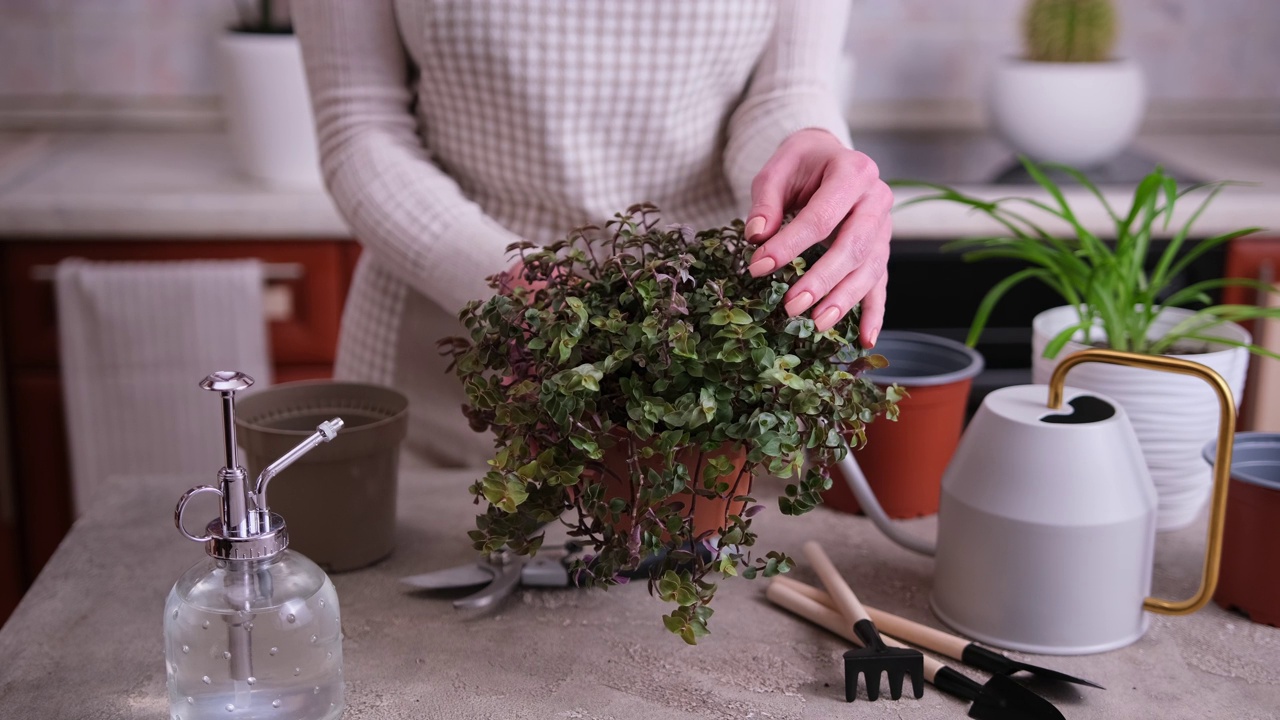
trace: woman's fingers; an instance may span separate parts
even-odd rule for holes
[[[855,207],[878,182],[878,171],[871,159],[860,153],[844,150],[829,159],[814,174],[817,185],[793,220],[766,241],[752,256],[749,270],[753,276],[760,277],[788,263],[814,244],[828,238]]]
[[[877,165],[865,154],[848,149],[833,134],[812,129],[795,132],[782,143],[752,183],[753,204],[744,233],[751,242],[762,242],[749,261],[748,273],[758,278],[772,273],[817,243],[832,238],[829,250],[796,282],[783,299],[786,312],[793,317],[809,310],[819,332],[829,330],[859,302],[864,303],[859,332],[866,346],[874,344],[884,318],[893,197],[890,188],[880,179]],[[795,218],[784,227],[781,223],[784,212],[796,211]]]
[[[792,178],[796,175],[799,157],[793,153],[779,152],[771,158],[752,181],[752,196],[753,202],[744,231],[744,236],[750,243],[762,242],[776,233],[781,224],[785,209],[790,199]]]
[[[816,331],[824,332],[832,327],[855,305],[861,301],[887,277],[888,243],[877,245],[869,257],[852,272],[839,281],[831,291],[815,305],[812,315]],[[881,317],[875,318],[876,324],[882,321],[883,302],[879,309],[871,308]]]
[[[784,303],[788,315],[794,316],[803,312],[823,298],[844,278],[857,269],[879,244],[888,244],[891,233],[891,221],[889,214],[892,204],[892,194],[884,183],[877,180],[873,187],[855,207],[841,225],[838,234],[827,251],[794,285],[785,296]]]
[[[888,273],[881,275],[879,282],[861,301],[860,333],[861,345],[865,348],[874,347],[883,324],[887,294]]]

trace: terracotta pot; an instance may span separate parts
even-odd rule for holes
[[[726,515],[742,513],[744,501],[732,501],[732,497],[750,494],[751,474],[744,474],[747,453],[744,446],[732,445],[706,454],[699,460],[700,451],[687,450],[677,455],[677,461],[689,468],[690,481],[699,481],[706,463],[714,457],[728,457],[732,464],[732,471],[726,479],[732,488],[726,497],[718,498],[694,497],[689,491],[672,496],[671,502],[682,503],[681,515],[687,518],[691,508],[694,513],[694,537],[709,531],[716,533],[724,529]],[[603,463],[608,471],[599,482],[604,485],[606,498],[611,499],[620,497],[631,503],[627,445],[623,439],[605,452]],[[642,471],[653,469],[660,470],[661,458],[652,457],[639,460]],[[630,530],[629,518],[624,514],[618,529],[619,533]]]
[[[1244,432],[1235,436],[1219,581],[1214,597],[1215,602],[1222,607],[1239,611],[1255,622],[1280,628],[1280,575],[1272,570],[1276,558],[1280,556],[1280,433],[1258,433]],[[1213,462],[1216,442],[1211,442],[1204,448],[1204,458]]]
[[[980,353],[958,342],[924,333],[884,331],[874,350],[888,358],[890,365],[865,375],[881,387],[897,383],[910,394],[899,403],[900,413],[898,421],[877,420],[867,426],[867,445],[853,454],[889,518],[908,518],[935,514],[940,504],[941,478],[959,442],[964,423],[966,406],[973,379],[984,367]],[[835,510],[852,513],[861,511],[839,467],[835,467],[833,487],[823,495],[824,503]]]

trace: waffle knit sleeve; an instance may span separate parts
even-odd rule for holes
[[[754,71],[743,99],[730,118],[724,160],[724,168],[739,207],[744,210],[751,205],[751,181],[785,138],[799,129],[818,128],[831,132],[847,146],[852,145],[837,93],[832,85],[841,56],[843,41],[849,18],[850,0],[779,0],[777,17],[771,37]]]
[[[303,52],[315,119],[323,174],[329,191],[339,209],[367,251],[373,253],[392,273],[451,313],[457,313],[467,301],[492,295],[483,278],[507,267],[506,246],[520,239],[490,218],[464,195],[456,183],[431,161],[418,136],[409,76],[410,62],[398,31],[393,0],[294,0],[291,9]]]

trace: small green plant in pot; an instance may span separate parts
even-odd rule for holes
[[[1194,241],[1191,234],[1195,222],[1228,183],[1198,184],[1182,188],[1159,166],[1137,185],[1131,206],[1122,215],[1110,206],[1102,192],[1080,171],[1064,165],[1034,163],[1024,158],[1021,162],[1034,180],[1049,194],[1052,204],[1026,197],[985,200],[941,185],[913,182],[896,183],[901,187],[923,187],[937,192],[908,200],[899,207],[939,200],[963,204],[990,217],[1008,231],[1005,235],[964,239],[949,244],[946,249],[963,251],[966,262],[998,258],[1024,261],[1028,266],[989,289],[977,311],[966,342],[975,345],[996,304],[1014,287],[1027,280],[1038,280],[1054,290],[1076,311],[1076,322],[1059,330],[1044,349],[1044,357],[1053,358],[1077,335],[1084,344],[1101,344],[1114,349],[1149,354],[1163,354],[1177,349],[1195,351],[1198,345],[1217,343],[1247,347],[1251,352],[1278,357],[1259,346],[1205,333],[1231,321],[1280,316],[1280,310],[1244,305],[1214,305],[1209,293],[1228,286],[1242,286],[1269,292],[1272,288],[1255,280],[1239,278],[1208,279],[1182,288],[1174,285],[1190,265],[1211,250],[1261,228],[1245,228]],[[1071,178],[1101,203],[1114,227],[1114,240],[1108,243],[1081,223],[1060,186],[1045,171],[1055,171]],[[1174,232],[1163,250],[1155,255],[1152,244],[1159,230],[1167,230],[1177,203],[1197,193],[1205,196],[1186,222]],[[1075,236],[1059,239],[1021,210],[1029,209],[1068,224]],[[1168,329],[1158,332],[1153,330],[1165,309],[1193,307],[1198,309]]]
[[[231,28],[233,32],[275,35],[282,34],[291,34],[293,30],[291,22],[287,19],[279,16],[277,10],[282,4],[273,0],[234,0],[239,22]]]
[[[1257,345],[1236,321],[1280,316],[1280,309],[1213,303],[1212,293],[1232,285],[1268,292],[1271,287],[1247,278],[1214,278],[1188,283],[1181,280],[1198,258],[1258,229],[1250,227],[1196,239],[1194,225],[1227,182],[1182,186],[1158,167],[1135,186],[1130,208],[1112,208],[1104,194],[1076,169],[1061,165],[1039,165],[1023,159],[1024,167],[1045,192],[1044,198],[1014,197],[991,201],[936,184],[904,182],[897,186],[925,188],[927,192],[902,204],[939,201],[957,203],[990,217],[1004,232],[956,241],[948,249],[963,251],[966,261],[997,259],[1020,261],[1027,265],[991,287],[979,305],[967,341],[975,345],[995,308],[1011,289],[1026,281],[1040,281],[1062,297],[1065,305],[1042,312],[1033,320],[1033,379],[1046,384],[1059,358],[1068,352],[1094,345],[1143,354],[1173,354],[1207,365],[1224,377],[1237,398],[1241,397],[1250,354],[1280,359]],[[1125,407],[1143,449],[1159,497],[1158,527],[1171,530],[1189,524],[1208,497],[1211,473],[1197,451],[1215,435],[1218,410],[1215,394],[1189,378],[1101,365],[1072,370],[1068,384],[1112,397]],[[1104,209],[1110,228],[1104,234],[1086,227],[1061,186],[1050,177],[1050,173],[1069,178]],[[1175,207],[1198,200],[1184,222],[1172,224]],[[1063,237],[1047,229],[1049,221],[1069,230]],[[1161,250],[1157,237],[1168,236]]]
[[[611,587],[646,561],[650,592],[675,605],[663,624],[691,644],[706,633],[718,577],[772,575],[788,570],[791,560],[777,551],[756,553],[752,517],[764,508],[751,493],[751,477],[757,471],[792,480],[777,503],[782,514],[799,515],[814,508],[831,482],[830,468],[846,453],[843,435],[864,438],[864,426],[878,415],[895,413],[896,390],[881,391],[858,373],[884,361],[859,349],[856,312],[821,334],[808,318],[788,318],[780,303],[789,286],[805,271],[802,258],[768,277],[754,279],[745,271],[753,246],[743,238],[743,222],[703,231],[661,224],[656,207],[639,204],[601,228],[583,228],[546,247],[518,243],[525,283],[513,284],[505,275],[491,278],[495,296],[468,304],[460,316],[470,336],[443,341],[470,401],[466,411],[476,431],[493,430],[497,449],[488,472],[470,488],[486,508],[471,536],[478,550],[489,553],[505,546],[525,555],[539,549],[544,524],[561,522],[595,554],[574,570],[582,584]]]

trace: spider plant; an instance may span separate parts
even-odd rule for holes
[[[1182,187],[1159,165],[1136,186],[1130,207],[1122,215],[1084,174],[1069,166],[1020,159],[1029,174],[1049,195],[1050,202],[1028,197],[1009,197],[992,200],[981,199],[940,184],[912,181],[896,181],[895,187],[917,187],[936,191],[902,203],[899,207],[931,201],[956,202],[988,216],[1004,229],[1004,234],[961,239],[943,247],[962,252],[965,260],[1011,259],[1025,262],[1027,266],[1003,279],[986,293],[975,315],[966,342],[975,346],[995,306],[1012,288],[1028,280],[1038,280],[1057,292],[1077,313],[1077,322],[1058,333],[1046,346],[1044,357],[1055,358],[1069,341],[1105,344],[1113,349],[1148,354],[1164,354],[1187,342],[1214,343],[1243,347],[1255,353],[1280,359],[1276,354],[1254,345],[1210,335],[1210,329],[1228,322],[1280,316],[1280,309],[1230,304],[1214,304],[1210,293],[1228,286],[1241,286],[1272,293],[1273,287],[1255,280],[1239,278],[1216,278],[1178,287],[1178,278],[1193,262],[1213,249],[1261,229],[1250,227],[1192,241],[1191,229],[1210,203],[1230,182],[1203,183]],[[1105,241],[1082,224],[1059,185],[1047,175],[1054,170],[1071,178],[1101,203],[1114,226],[1114,241]],[[1201,202],[1157,255],[1152,245],[1156,231],[1168,232],[1176,204],[1189,201],[1198,196]],[[1162,333],[1153,332],[1153,325],[1165,309],[1173,307],[1189,308],[1193,313]],[[1045,216],[1065,222],[1075,237],[1059,237],[1042,226]]]

